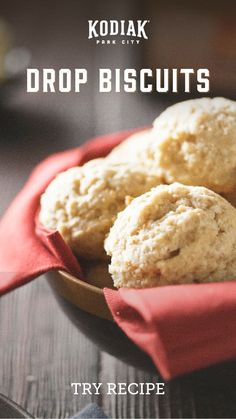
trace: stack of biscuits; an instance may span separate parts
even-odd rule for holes
[[[84,267],[88,281],[95,282],[103,286],[142,288],[184,283],[194,283],[232,280],[236,279],[236,209],[232,206],[236,204],[236,102],[223,98],[202,98],[179,103],[166,109],[154,122],[152,128],[135,134],[113,149],[107,157],[92,160],[82,166],[72,168],[58,175],[51,183],[41,197],[40,222],[49,229],[58,230]]]

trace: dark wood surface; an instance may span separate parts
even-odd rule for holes
[[[154,118],[167,104],[167,100],[154,99],[147,95],[119,93],[102,95],[97,92],[94,75],[99,67],[126,67],[139,65],[142,53],[139,47],[94,47],[87,41],[87,19],[95,17],[112,18],[134,17],[137,13],[138,1],[94,1],[90,0],[58,2],[57,0],[34,2],[23,0],[19,4],[10,0],[1,5],[1,15],[8,19],[15,31],[17,44],[27,46],[32,54],[32,66],[40,68],[87,67],[91,81],[80,94],[26,94],[25,78],[14,88],[0,91],[0,188],[1,192],[0,209],[2,214],[11,200],[24,183],[35,164],[50,153],[78,145],[92,136],[128,128],[150,124]],[[61,310],[43,276],[31,283],[1,298],[0,303],[0,392],[11,398],[39,418],[67,418],[92,401],[96,401],[111,418],[193,418],[236,417],[235,386],[225,383],[219,386],[205,385],[205,378],[187,381],[180,379],[166,385],[166,395],[161,397],[151,396],[127,396],[111,397],[73,396],[70,382],[106,382],[110,381],[131,382],[155,381],[160,378],[154,371],[152,375],[129,366],[101,351],[78,331]]]

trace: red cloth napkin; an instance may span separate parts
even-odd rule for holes
[[[236,281],[223,283],[182,285],[139,290],[129,289],[116,290],[104,289],[105,296],[114,318],[117,323],[129,337],[141,348],[148,353],[161,373],[166,379],[225,360],[236,357]],[[56,174],[70,167],[81,164],[92,158],[106,155],[113,147],[132,133],[129,131],[97,138],[78,148],[53,155],[44,161],[36,167],[23,189],[15,199],[2,219],[0,225],[0,295],[25,283],[50,269],[63,269],[81,277],[80,267],[78,262],[59,234],[36,227],[35,220],[39,207],[40,196],[48,184]]]

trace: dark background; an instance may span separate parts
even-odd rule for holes
[[[42,68],[87,68],[90,82],[80,93],[47,93],[27,94],[25,73],[18,82],[0,87],[0,188],[1,192],[0,209],[3,213],[36,164],[50,153],[78,145],[93,136],[123,129],[149,125],[161,110],[180,97],[157,94],[123,93],[99,94],[95,77],[100,67],[120,68],[161,67],[189,66],[210,68],[213,81],[211,95],[220,92],[230,97],[234,95],[235,43],[235,25],[234,2],[224,2],[223,10],[216,7],[216,2],[208,2],[207,11],[204,2],[198,2],[197,9],[188,2],[109,1],[74,0],[64,1],[37,1],[22,0],[18,2],[10,0],[1,4],[0,15],[10,23],[15,35],[15,45],[27,47],[31,53],[31,67]],[[130,367],[102,352],[74,328],[58,306],[43,276],[33,282],[1,298],[0,303],[0,392],[12,398],[39,418],[67,418],[90,401],[91,397],[74,397],[70,387],[71,382],[98,382],[116,381],[127,382],[156,381],[159,376],[150,376],[137,369]],[[97,401],[111,417],[137,417],[194,418],[236,417],[235,389],[231,386],[217,388],[188,385],[178,380],[167,385],[166,396],[158,398],[154,396],[126,397],[100,397]],[[87,39],[87,19],[134,19],[151,19],[150,40],[134,46],[97,46]],[[189,98],[192,94],[183,96]]]

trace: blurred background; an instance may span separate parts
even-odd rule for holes
[[[24,183],[34,166],[50,153],[77,146],[89,138],[109,132],[151,124],[153,120],[166,106],[179,100],[191,98],[196,92],[184,95],[170,94],[110,93],[104,94],[98,93],[96,76],[99,68],[202,68],[209,68],[211,75],[211,96],[218,94],[235,97],[236,49],[235,1],[202,1],[194,2],[184,1],[97,0],[37,1],[24,0],[18,1],[9,0],[1,3],[0,16],[0,185],[1,194],[0,209],[1,215]],[[149,377],[101,352],[75,329],[59,309],[43,277],[34,282],[1,298],[0,307],[0,392],[12,398],[38,417],[67,418],[93,398],[87,396],[82,399],[73,397],[70,387],[72,381],[127,381],[154,380],[158,377]],[[224,395],[213,392],[206,393],[206,404],[194,390],[175,383],[168,386],[166,400],[144,395],[137,402],[131,397],[117,399],[113,398],[97,400],[111,417],[213,417],[212,409],[218,406],[219,417],[225,417],[221,406],[225,404]],[[87,68],[89,83],[80,93],[26,93],[26,66],[33,68]],[[148,30],[149,40],[143,41],[138,45],[97,45],[88,39],[88,19],[138,19],[150,19]]]

